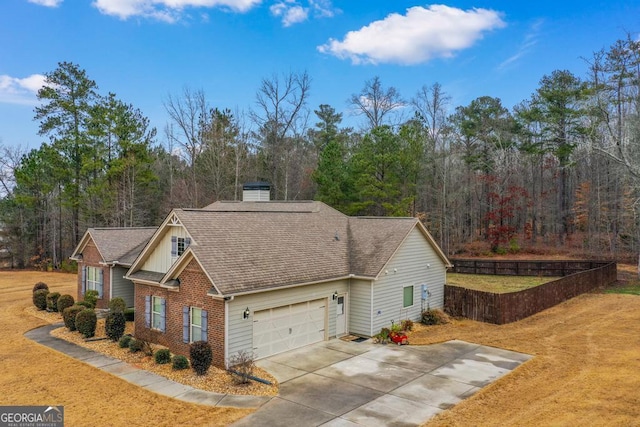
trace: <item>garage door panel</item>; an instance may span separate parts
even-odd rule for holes
[[[322,299],[300,303],[258,311],[254,313],[253,337],[254,343],[254,351],[258,359],[324,340],[325,336],[324,329],[326,313],[325,314],[326,300]]]

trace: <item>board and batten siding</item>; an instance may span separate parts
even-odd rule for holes
[[[124,278],[124,275],[127,273],[128,269],[120,266],[116,266],[111,269],[110,279],[111,281],[111,298],[119,297],[123,298],[126,304],[126,307],[134,307],[134,286],[133,282]]]
[[[373,283],[369,280],[352,279],[350,283],[349,292],[348,323],[348,332],[352,334],[360,335],[369,337],[375,334],[372,331],[372,295]]]
[[[253,342],[253,315],[256,311],[325,298],[328,303],[326,309],[325,340],[336,336],[336,302],[332,298],[333,292],[343,293],[348,291],[348,280],[335,281],[253,294],[238,296],[227,303],[228,320],[227,347],[226,358],[232,356],[243,350],[252,352],[254,347]],[[243,313],[248,307],[251,314],[248,319],[243,319]]]
[[[165,273],[169,270],[173,263],[171,255],[171,237],[173,236],[185,238],[189,236],[185,229],[180,225],[166,226],[166,232],[156,247],[144,263],[141,269],[154,272]]]
[[[416,321],[420,320],[422,310],[427,308],[427,303],[430,308],[442,308],[444,304],[444,286],[446,279],[446,268],[444,263],[419,229],[414,228],[385,268],[378,280],[373,283],[373,318],[372,327],[374,336],[382,327],[390,327],[393,320],[396,324],[405,319]],[[403,308],[403,287],[413,285],[413,303],[411,307]],[[430,294],[427,301],[421,301],[421,284],[426,284]]]

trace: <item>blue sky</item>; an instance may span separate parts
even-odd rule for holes
[[[586,72],[585,58],[630,33],[636,39],[640,33],[640,2],[611,0],[455,1],[443,3],[397,0],[1,0],[0,5],[0,144],[35,148],[46,139],[37,135],[38,123],[33,120],[37,89],[42,85],[43,73],[53,71],[61,60],[77,63],[97,83],[102,94],[112,93],[143,111],[158,129],[160,141],[167,118],[163,105],[168,95],[179,95],[184,87],[204,90],[210,106],[245,111],[255,107],[255,94],[263,78],[306,70],[312,79],[309,109],[315,109],[321,104],[329,104],[345,115],[345,123],[356,126],[361,119],[350,116],[347,98],[360,91],[366,81],[378,75],[385,87],[394,86],[409,100],[423,86],[438,82],[452,98],[451,109],[484,95],[499,97],[508,108],[531,96],[543,75],[565,68],[582,77]]]

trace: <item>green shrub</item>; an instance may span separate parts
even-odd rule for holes
[[[64,323],[67,328],[71,331],[76,331],[76,325],[75,321],[77,314],[85,309],[85,307],[78,305],[72,305],[72,306],[65,308],[62,313]]]
[[[135,353],[140,351],[143,349],[144,341],[133,338],[129,341],[129,345],[128,345],[130,352]]]
[[[59,297],[57,301],[57,311],[60,313],[64,313],[64,310],[69,307],[73,306],[75,302],[74,297],[68,294],[64,294]]]
[[[123,335],[119,340],[119,347],[122,348],[129,348],[130,341],[134,339],[133,338],[131,335],[127,334],[128,335]]]
[[[437,325],[449,323],[449,318],[445,313],[440,310],[436,309],[428,309],[422,313],[421,318],[421,323],[428,325]]]
[[[133,322],[135,319],[135,312],[134,308],[126,308],[124,311],[125,319],[126,321]]]
[[[119,340],[123,336],[125,329],[126,323],[124,315],[122,312],[116,312],[109,312],[105,320],[105,330],[106,336],[115,342]]]
[[[196,341],[191,344],[190,349],[190,362],[193,369],[197,375],[205,375],[212,363],[213,359],[213,355],[211,347],[208,342],[204,341]]]
[[[85,292],[84,299],[85,302],[91,305],[90,309],[91,307],[93,310],[96,306],[99,294],[98,291],[94,290],[89,290]]]
[[[94,310],[86,308],[82,310],[76,316],[75,323],[76,329],[86,338],[94,337],[97,323],[97,316]]]
[[[177,355],[173,357],[172,364],[172,369],[175,370],[181,370],[186,369],[189,367],[189,363],[187,358],[185,356],[181,355]]]
[[[39,310],[46,310],[47,306],[47,296],[49,293],[48,289],[39,289],[34,292],[33,293],[33,303],[38,309]]]
[[[42,282],[37,282],[34,286],[32,292],[34,292],[34,293],[38,290],[44,289],[48,291],[49,289],[48,285],[46,283]]]
[[[53,312],[57,312],[58,311],[57,304],[58,298],[60,297],[60,293],[58,292],[51,292],[47,295],[46,299],[47,311]]]
[[[124,313],[124,312],[126,308],[126,304],[123,298],[119,297],[115,297],[110,300],[108,306],[110,311],[115,313],[116,312]]]
[[[161,349],[157,351],[156,350],[154,357],[156,363],[159,364],[167,364],[171,362],[171,355],[169,350],[167,349]]]
[[[86,308],[92,309],[93,308],[91,304],[92,303],[90,303],[86,301],[77,301],[75,304],[83,307]]]
[[[76,261],[72,260],[62,260],[60,268],[62,272],[69,273],[76,273],[78,272],[77,263]]]

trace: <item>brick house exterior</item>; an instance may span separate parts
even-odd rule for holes
[[[349,217],[320,202],[217,202],[202,209],[173,209],[158,228],[127,271],[125,278],[135,283],[135,337],[166,347],[173,353],[188,356],[191,342],[205,340],[211,345],[214,355],[213,365],[222,368],[228,367],[234,357],[242,352],[251,353],[258,359],[323,340],[345,335],[374,336],[381,328],[403,319],[418,321],[424,307],[442,308],[446,268],[450,264],[425,227],[415,218],[365,218]]]
[[[140,339],[167,347],[173,353],[189,357],[190,342],[184,343],[183,307],[196,307],[206,310],[209,314],[207,320],[208,340],[214,353],[213,365],[224,369],[225,365],[224,342],[224,330],[225,306],[222,300],[212,298],[206,295],[211,287],[210,282],[196,261],[191,261],[178,277],[181,283],[188,284],[177,289],[167,289],[156,286],[137,283],[135,287],[135,306],[137,314],[135,318],[135,336]],[[147,296],[156,296],[166,299],[166,330],[162,332],[147,325],[145,314]]]
[[[109,301],[113,298],[120,297],[124,299],[127,306],[134,307],[134,291],[132,282],[123,278],[126,272],[156,229],[155,227],[138,227],[136,228],[89,228],[85,233],[72,254],[70,258],[78,262],[77,293],[77,301],[83,300],[86,289],[98,288],[100,294],[96,305],[97,309],[107,309]]]

